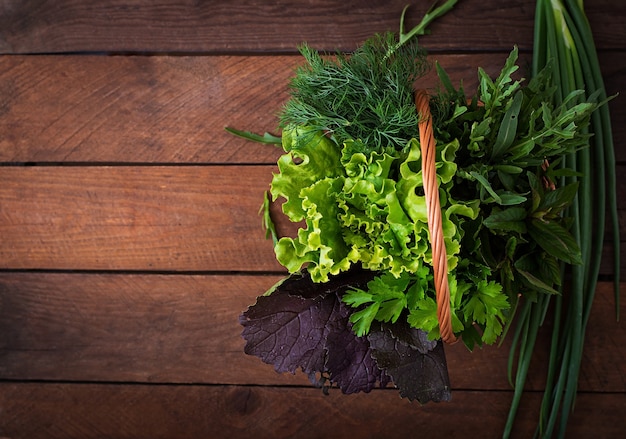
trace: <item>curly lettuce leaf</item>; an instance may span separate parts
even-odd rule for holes
[[[351,265],[359,260],[358,255],[344,240],[342,234],[342,226],[338,219],[339,209],[336,203],[332,201],[343,186],[342,178],[326,178],[315,183],[308,187],[301,190],[301,204],[306,213],[306,227],[299,230],[296,238],[282,237],[274,248],[277,260],[291,272],[297,272],[302,266],[307,265],[310,274],[315,282],[328,282],[328,277],[349,269]]]
[[[274,200],[282,196],[286,200],[282,206],[283,211],[291,221],[296,222],[303,220],[306,214],[305,208],[302,204],[303,200],[300,191],[325,178],[341,175],[343,170],[340,164],[340,150],[334,141],[320,132],[303,127],[290,127],[284,129],[282,137],[283,147],[287,153],[281,156],[278,161],[279,173],[273,176],[270,191]]]
[[[402,207],[397,192],[397,185],[394,179],[395,169],[401,153],[388,151],[381,153],[373,152],[368,155],[359,153],[353,155],[344,163],[347,173],[343,189],[337,196],[337,201],[342,211],[339,218],[342,223],[346,241],[355,248],[364,267],[373,270],[389,269],[396,277],[403,271],[413,271],[417,268],[414,251],[411,247],[416,240],[414,233],[416,228]]]

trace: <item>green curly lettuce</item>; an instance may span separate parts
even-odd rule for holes
[[[284,148],[288,152],[278,160],[280,172],[272,179],[271,192],[274,198],[284,197],[283,212],[293,221],[304,221],[307,227],[299,229],[297,237],[284,237],[279,240],[276,249],[277,259],[292,273],[306,265],[314,282],[327,282],[329,276],[349,269],[356,261],[366,269],[377,271],[388,271],[397,277],[403,272],[416,273],[422,260],[429,264],[433,259],[430,250],[425,201],[423,194],[419,143],[412,139],[403,152],[390,147],[382,151],[358,152],[357,140],[348,141],[341,147],[330,138],[306,129],[286,131]],[[477,218],[478,202],[455,202],[449,192],[456,169],[453,159],[459,143],[452,142],[438,151],[438,174],[442,192],[443,228],[450,267],[454,268],[457,264],[460,247],[462,217]]]
[[[306,128],[293,126],[288,129],[284,129],[282,135],[282,145],[287,154],[282,155],[278,161],[279,174],[274,175],[271,185],[271,193],[274,199],[280,196],[284,197],[286,201],[281,208],[293,223],[305,219],[305,212],[302,203],[300,191],[305,188],[322,179],[339,175],[342,171],[339,161],[340,155],[333,141],[318,131]]]

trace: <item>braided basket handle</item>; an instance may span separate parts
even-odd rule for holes
[[[435,163],[436,146],[429,104],[429,97],[425,90],[417,90],[415,96],[416,108],[420,116],[419,127],[420,144],[422,159],[422,166],[423,186],[425,194],[429,229],[437,307],[437,313],[441,337],[444,342],[451,344],[457,341],[452,326],[450,303],[450,293],[448,281],[448,274],[447,257],[442,226],[442,219]]]

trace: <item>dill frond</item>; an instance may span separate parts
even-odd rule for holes
[[[416,79],[424,75],[429,68],[425,51],[418,46],[416,40],[399,46],[396,35],[390,32],[376,35],[367,40],[352,54],[337,53],[334,57],[321,54],[307,45],[301,45],[300,51],[307,63],[298,69],[290,84],[291,98],[284,107],[280,116],[281,127],[292,124],[309,126],[326,132],[340,143],[348,139],[359,139],[369,150],[377,150],[389,146],[400,149],[405,147],[409,139],[418,136],[418,117],[413,98],[413,86]]]

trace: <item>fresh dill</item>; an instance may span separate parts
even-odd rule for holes
[[[291,83],[291,99],[286,103],[280,116],[281,127],[294,124],[306,126],[325,132],[340,143],[350,139],[359,139],[367,150],[378,150],[391,146],[397,149],[403,149],[410,139],[418,136],[418,117],[413,98],[414,81],[425,74],[429,67],[425,51],[419,47],[415,38],[400,45],[396,35],[390,32],[373,36],[351,54],[338,53],[333,57],[323,55],[307,45],[301,45],[300,50],[307,63],[298,69]]]

